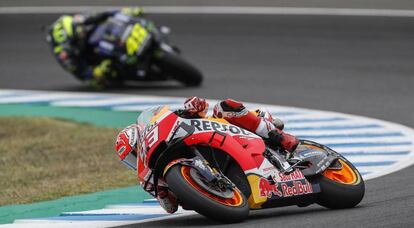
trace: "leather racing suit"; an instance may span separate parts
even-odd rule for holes
[[[236,101],[231,99],[227,99],[215,104],[213,111],[213,117],[218,118],[223,118],[232,124],[240,127],[255,133],[263,138],[267,139],[269,145],[280,148],[284,151],[291,152],[295,149],[299,142],[293,135],[288,134],[283,131],[284,123],[279,119],[272,117],[270,113],[259,109],[252,111],[247,110],[242,103]],[[196,97],[189,97],[184,104],[184,109],[181,113],[182,117],[187,118],[204,118],[206,115],[208,107],[208,103],[203,99]]]

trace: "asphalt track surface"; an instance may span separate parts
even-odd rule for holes
[[[159,85],[138,84],[122,90],[113,90],[109,92],[176,96],[186,96],[195,95],[218,99],[230,97],[240,100],[335,111],[372,117],[400,123],[414,128],[414,18],[350,17],[304,16],[181,15],[150,15],[156,22],[172,27],[172,39],[183,51],[184,55],[202,70],[206,78],[202,88],[183,88],[170,82]],[[366,197],[357,208],[344,210],[328,210],[316,205],[304,208],[289,207],[252,212],[248,220],[241,224],[229,225],[225,227],[414,227],[414,166],[392,174],[366,182]],[[88,89],[62,71],[51,56],[39,27],[52,22],[56,15],[0,15],[0,88],[78,91],[88,91]],[[197,215],[147,223],[129,227],[163,227],[222,226]]]

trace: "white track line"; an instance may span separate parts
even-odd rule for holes
[[[256,15],[307,15],[330,16],[360,16],[403,17],[414,17],[414,10],[382,9],[367,9],[337,8],[291,7],[255,7],[233,6],[144,6],[144,12],[155,14],[233,14]],[[0,14],[52,14],[73,13],[89,11],[102,11],[117,8],[121,8],[126,6],[30,6],[24,7],[0,7]]]
[[[334,150],[340,153],[350,153],[358,151],[363,152],[369,152],[388,151],[413,151],[413,146],[405,145],[401,145],[403,146],[391,146],[383,147],[385,146],[367,147],[359,147],[337,148],[333,148]],[[404,160],[412,165],[414,162],[414,161],[410,160],[408,158]],[[369,159],[367,156],[367,161],[369,161]]]
[[[166,214],[164,209],[163,209],[158,205],[154,206],[139,206],[127,208],[123,208],[109,209],[108,208],[93,210],[84,211],[72,212],[65,212],[60,215],[68,216],[73,215],[71,216],[80,215],[94,215],[98,214],[103,215],[120,214],[118,215],[137,214],[141,214],[144,212],[147,214],[159,214],[164,215]],[[180,208],[180,209],[176,212],[181,213],[184,211]]]
[[[386,128],[369,128],[365,129],[344,129],[328,131],[314,130],[290,130],[286,129],[286,131],[295,135],[309,135],[316,136],[332,134],[362,134],[367,133],[365,134],[374,133],[384,133],[388,132]]]
[[[297,122],[299,123],[291,122],[287,122],[285,125],[289,126],[289,128],[304,127],[315,127],[334,126],[354,126],[357,124],[362,125],[366,125],[366,122],[362,121],[355,121],[351,119],[345,119],[343,120],[332,121],[322,122]]]
[[[374,155],[376,156],[369,156],[369,161],[364,157],[360,157],[348,156],[350,157],[344,156],[353,163],[368,163],[373,162],[371,163],[380,162],[384,162],[385,158],[387,162],[399,162],[400,158],[399,157],[394,155],[390,156],[378,155]],[[401,156],[405,156],[407,155],[403,155]],[[365,166],[360,166],[363,167]]]
[[[411,140],[405,137],[393,137],[386,136],[382,137],[367,137],[349,138],[345,137],[337,138],[322,138],[313,140],[313,141],[317,141],[318,143],[325,144],[332,144],[353,143],[397,143],[410,142]]]

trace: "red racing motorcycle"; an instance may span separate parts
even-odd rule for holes
[[[183,119],[166,106],[149,109],[142,112],[137,121],[139,129],[139,141],[137,151],[137,167],[139,179],[145,190],[149,191],[151,186],[156,186],[160,182],[165,183],[169,189],[177,198],[180,205],[185,209],[194,210],[200,214],[215,220],[228,223],[241,221],[247,218],[250,210],[295,205],[302,207],[315,203],[325,207],[334,209],[355,207],[362,199],[365,191],[364,182],[358,170],[345,158],[338,153],[323,145],[307,140],[301,140],[299,145],[293,153],[286,153],[275,148],[267,146],[266,140],[253,133],[229,123],[223,119],[212,118],[198,119]],[[153,190],[153,196],[157,195],[157,189]]]

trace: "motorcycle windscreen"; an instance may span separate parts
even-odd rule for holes
[[[90,36],[88,40],[88,44],[95,48],[95,53],[106,56],[111,56],[116,46],[115,44],[120,40],[126,28],[126,23],[120,23],[114,20],[108,20],[108,21],[98,26],[93,32]]]
[[[133,151],[127,155],[122,161],[126,166],[132,169],[137,170],[137,158],[136,153],[137,152]]]

